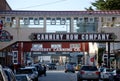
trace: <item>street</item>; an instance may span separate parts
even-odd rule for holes
[[[77,81],[76,78],[76,74],[74,73],[66,73],[63,71],[54,71],[56,70],[52,71],[53,70],[49,71],[46,72],[47,76],[43,76],[39,77],[39,81]]]
[[[43,76],[39,77],[39,81],[77,81],[77,78],[76,73],[65,73],[64,70],[58,70],[60,71],[56,70],[51,70],[47,71],[47,76]],[[103,80],[98,80],[101,81]],[[84,81],[86,81],[85,79]]]

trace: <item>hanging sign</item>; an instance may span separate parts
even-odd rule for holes
[[[113,41],[114,39],[113,38],[114,34],[112,33],[33,33],[30,35],[30,39],[33,41]]]

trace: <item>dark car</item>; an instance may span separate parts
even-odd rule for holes
[[[120,81],[120,69],[117,69],[116,71],[116,75],[114,77],[114,81]]]
[[[36,68],[38,72],[38,76],[41,76],[43,73],[44,69],[42,65],[40,64],[32,64],[32,66],[36,67]]]
[[[47,64],[47,69],[51,70],[55,70],[56,68],[56,64],[54,63],[51,63]]]
[[[4,71],[8,78],[8,81],[16,81],[15,75],[14,75],[13,71],[9,68],[3,68]]]
[[[65,66],[65,74],[67,72],[71,72],[75,73],[75,71],[74,64],[70,63],[67,63]]]

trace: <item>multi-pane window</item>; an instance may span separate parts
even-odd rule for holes
[[[98,18],[96,17],[77,17],[73,19],[75,20],[73,22],[74,26],[74,32],[97,32],[98,22]]]
[[[18,64],[18,51],[14,51],[12,52],[13,54],[13,62],[14,64]]]
[[[46,32],[55,32],[53,33],[58,32],[69,32],[70,28],[70,18],[59,17],[53,18],[48,17],[47,19],[46,17]]]
[[[31,17],[25,18],[27,17],[23,18],[25,17],[22,18],[21,16],[20,21],[20,27],[24,27],[35,28],[43,28],[44,26],[44,19],[40,17],[41,18],[37,17]]]

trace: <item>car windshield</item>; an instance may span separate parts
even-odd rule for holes
[[[97,67],[93,66],[84,66],[80,69],[82,70],[89,71],[94,71],[98,70]]]
[[[107,72],[113,72],[115,70],[113,69],[106,69]]]
[[[32,69],[20,69],[19,73],[24,74],[32,74],[33,73]]]

